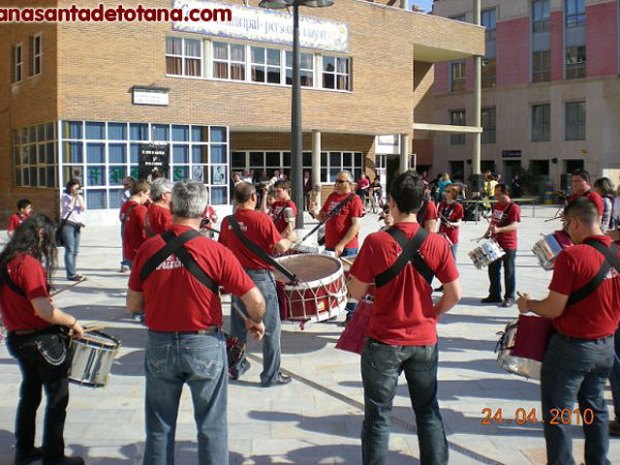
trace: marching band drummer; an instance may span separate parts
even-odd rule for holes
[[[604,203],[600,195],[593,190],[591,186],[591,180],[589,172],[578,168],[577,170],[573,171],[571,177],[571,183],[572,193],[569,197],[567,203],[569,204],[578,198],[585,197],[594,203],[599,213],[599,223],[603,216],[604,208]]]
[[[362,430],[362,457],[364,465],[381,465],[386,463],[389,443],[391,411],[400,373],[405,372],[412,405],[416,417],[421,464],[448,464],[448,446],[437,399],[437,384],[438,353],[436,321],[439,315],[451,309],[461,297],[461,289],[457,270],[446,241],[420,227],[415,216],[422,200],[423,182],[410,170],[398,176],[392,184],[388,202],[390,213],[389,221],[393,220],[395,225],[386,232],[377,232],[367,237],[351,270],[351,277],[348,283],[350,293],[354,298],[361,299],[371,284],[376,284],[375,299],[370,315],[369,334],[362,353],[361,368],[364,391],[365,414]],[[443,297],[433,305],[429,274],[434,274],[446,285]],[[413,254],[408,255],[408,243],[413,245]],[[399,267],[400,257],[406,257],[403,267]]]
[[[452,254],[455,260],[457,252],[459,240],[459,234],[461,222],[464,217],[464,211],[463,207],[457,200],[459,193],[459,188],[455,186],[448,186],[444,191],[444,199],[440,203],[438,208],[439,212],[440,224],[439,233],[445,235],[450,241]]]
[[[605,385],[614,357],[614,334],[620,321],[620,255],[617,247],[611,245],[611,238],[604,236],[600,228],[598,209],[594,203],[585,198],[575,200],[565,208],[563,221],[571,238],[576,245],[562,250],[557,258],[547,297],[543,300],[532,300],[528,294],[520,296],[517,303],[521,313],[531,311],[543,317],[551,318],[555,332],[551,335],[542,361],[541,378],[542,410],[548,465],[575,465],[572,454],[571,421],[566,421],[564,411],[573,412],[574,402],[578,399],[580,415],[589,420],[583,422],[585,437],[585,463],[590,464],[611,465],[607,458],[609,446],[608,415],[604,395]],[[558,415],[563,421],[557,421]]]
[[[266,309],[264,318],[265,334],[263,341],[263,370],[260,376],[262,386],[266,387],[290,383],[292,378],[280,372],[281,352],[280,338],[281,332],[281,325],[276,287],[272,266],[264,262],[244,244],[234,231],[229,216],[223,219],[219,237],[219,242],[231,250],[265,298]],[[234,216],[238,223],[240,232],[258,247],[268,254],[287,251],[295,237],[283,239],[271,219],[264,213],[255,210],[257,202],[257,193],[254,185],[241,181],[234,188],[234,198],[237,205]],[[247,332],[243,319],[235,312],[231,312],[231,336],[246,342]],[[244,354],[237,364],[231,368],[231,379],[236,380],[251,367]],[[244,303],[238,298],[233,295],[233,302],[243,311]]]
[[[297,213],[297,207],[290,197],[291,187],[289,181],[283,180],[279,180],[274,183],[275,200],[268,208],[265,194],[261,202],[261,211],[270,215],[276,227],[282,238],[290,238],[294,234],[295,226],[295,221]]]
[[[431,191],[428,185],[425,183],[424,197],[420,208],[417,213],[417,220],[419,224],[429,232],[437,232],[437,208],[435,202],[431,198]]]
[[[66,457],[64,453],[64,427],[69,396],[68,379],[71,358],[68,354],[67,344],[62,327],[66,327],[78,338],[83,335],[83,329],[75,317],[55,307],[49,295],[49,281],[57,263],[57,250],[54,242],[55,232],[52,221],[44,215],[34,214],[18,228],[0,256],[0,307],[5,325],[8,331],[7,349],[17,359],[22,375],[22,381],[15,425],[16,446],[15,465],[25,465],[41,459],[45,465],[81,465],[85,462],[79,457]],[[35,436],[36,414],[41,401],[41,392],[44,387],[47,399],[42,449],[34,446]]]
[[[488,274],[490,282],[489,295],[481,300],[482,303],[500,303],[502,307],[511,307],[514,303],[516,286],[515,265],[517,246],[517,231],[520,220],[520,207],[512,201],[509,195],[509,188],[504,184],[496,184],[495,189],[495,197],[498,201],[493,205],[492,218],[484,238],[494,238],[505,252],[501,258],[488,265]],[[500,277],[502,262],[504,266],[504,279],[505,289],[504,297],[502,301]]]

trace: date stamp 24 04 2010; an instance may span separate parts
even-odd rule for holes
[[[524,408],[518,408],[514,410],[513,418],[504,416],[504,412],[502,408],[493,409],[489,408],[483,408],[481,413],[485,416],[481,421],[482,425],[488,426],[510,424],[523,425],[530,424],[535,425],[539,423],[544,424],[546,420],[550,425],[568,425],[572,424],[577,425],[589,425],[593,423],[594,419],[594,413],[592,409],[588,408],[582,411],[578,408],[573,410],[567,408],[563,409],[554,408],[549,411],[549,419],[545,420],[543,415],[539,416],[536,408],[532,408],[528,410]]]

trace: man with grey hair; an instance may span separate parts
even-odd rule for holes
[[[147,465],[168,465],[174,461],[174,439],[179,403],[184,383],[190,387],[194,408],[194,415],[198,432],[198,461],[199,465],[228,464],[227,385],[227,368],[226,343],[222,329],[222,310],[218,290],[220,285],[239,297],[249,317],[245,321],[245,327],[256,339],[261,339],[266,331],[262,321],[265,311],[265,301],[260,291],[244,271],[239,262],[228,249],[198,233],[202,212],[207,204],[208,196],[205,186],[197,182],[178,182],[172,189],[173,224],[168,231],[147,240],[139,250],[130,276],[126,307],[132,313],[145,312],[148,335],[145,355],[146,389],[145,411],[146,439],[143,463]]]
[[[153,203],[149,206],[144,225],[146,237],[152,237],[168,230],[172,225],[172,216],[170,210],[170,206],[172,195],[173,184],[170,180],[163,178],[158,178],[151,183],[151,198]]]

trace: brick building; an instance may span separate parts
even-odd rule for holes
[[[617,185],[620,174],[620,119],[619,4],[619,0],[482,0],[482,23],[486,28],[486,48],[482,71],[482,170],[495,169],[508,180],[519,169],[526,177],[530,194],[540,194],[545,179],[552,179],[556,188],[571,188],[564,175],[578,168],[586,168],[594,177],[609,176]],[[467,59],[437,64],[433,97],[436,123],[472,125],[473,103],[473,59]],[[470,175],[473,137],[462,134],[436,133],[434,137],[434,170]],[[473,22],[473,3],[469,0],[435,0],[433,14],[468,22]]]
[[[174,180],[196,178],[208,185],[214,205],[229,205],[229,181],[232,171],[290,169],[290,31],[292,16],[287,10],[276,12],[237,2],[212,3],[195,0],[179,0],[172,3],[231,8],[233,21],[225,23],[107,22],[13,23],[0,28],[0,105],[0,219],[3,223],[19,197],[29,197],[37,209],[57,217],[59,195],[68,179],[74,175],[82,180],[90,220],[115,219],[123,176],[138,175],[138,159],[155,148],[169,159],[168,176]],[[434,62],[464,59],[484,51],[483,29],[472,25],[365,1],[339,0],[331,8],[302,8],[301,61],[304,169],[312,170],[330,189],[338,169],[351,169],[357,179],[363,170],[390,175],[412,152],[413,121],[433,117],[429,110],[418,112],[416,107],[432,86]],[[71,1],[34,1],[28,5],[70,7]],[[289,36],[252,27],[274,23]],[[80,7],[106,5],[116,8],[117,2],[81,1]],[[149,7],[170,8],[170,1],[151,1]],[[138,1],[127,1],[123,7],[138,6]],[[0,7],[15,4],[8,0],[0,0]]]

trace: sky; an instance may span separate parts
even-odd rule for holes
[[[417,4],[421,6],[425,12],[426,12],[430,11],[432,6],[433,0],[408,0],[409,5],[413,4]]]

